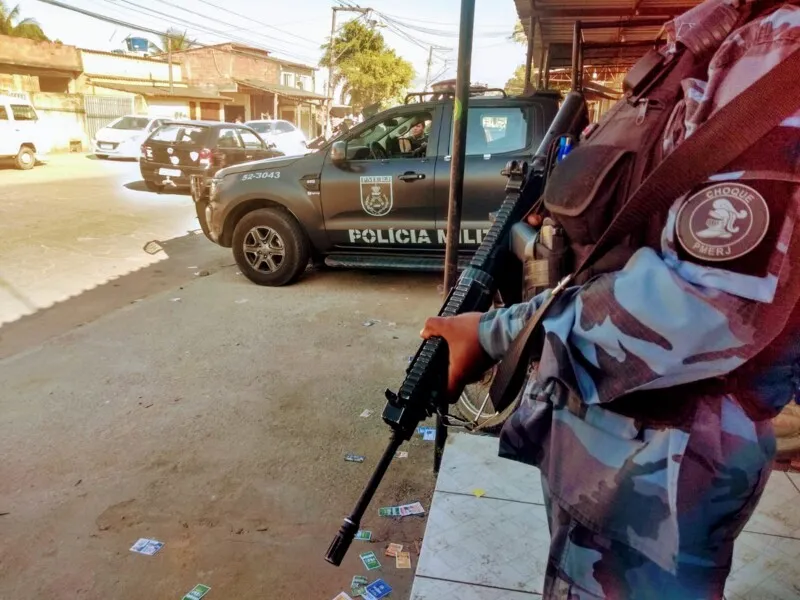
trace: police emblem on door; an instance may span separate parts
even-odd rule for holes
[[[360,181],[361,202],[363,210],[368,214],[375,217],[383,217],[390,213],[393,205],[392,176],[361,176]]]

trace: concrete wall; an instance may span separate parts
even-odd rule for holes
[[[23,38],[0,35],[0,64],[4,64],[78,73],[82,71],[81,57],[77,48],[73,46],[31,40]]]
[[[71,141],[80,141],[83,149],[88,148],[88,138],[85,132],[85,113],[82,95],[76,94],[39,93],[28,94],[39,116],[41,126],[49,137],[52,145],[51,150],[56,152],[69,150]]]
[[[189,119],[189,102],[182,100],[156,99],[147,99],[147,115],[154,116],[172,118],[178,118]]]
[[[81,53],[84,71],[88,75],[104,76],[145,80],[169,81],[169,66],[166,61],[157,60],[82,49]],[[182,81],[181,64],[172,63],[173,82],[178,82]]]

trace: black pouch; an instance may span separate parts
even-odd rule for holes
[[[627,198],[634,165],[634,153],[616,146],[596,144],[577,147],[554,169],[543,195],[544,206],[565,232],[570,244],[572,268],[582,261],[602,235]],[[624,243],[614,248],[575,283],[582,284],[596,274],[621,269],[636,249],[631,243]]]

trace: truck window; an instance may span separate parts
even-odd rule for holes
[[[30,105],[18,104],[10,104],[14,120],[19,121],[37,121],[37,116],[34,110]]]
[[[528,107],[469,107],[467,132],[466,155],[477,155],[521,152],[530,145],[531,129],[529,125],[532,115],[532,110]],[[452,131],[450,146],[452,150]]]
[[[374,144],[378,144],[388,158],[423,157],[428,155],[427,143],[432,121],[432,113],[428,111],[412,112],[388,117],[363,131],[348,141],[348,158],[355,160],[376,160],[375,154],[369,149]]]

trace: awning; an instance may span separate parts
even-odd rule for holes
[[[135,94],[141,95],[147,98],[166,98],[175,99],[206,100],[222,102],[231,102],[232,98],[223,96],[218,93],[200,88],[186,86],[174,85],[171,91],[169,87],[143,84],[136,84],[109,82],[90,80],[91,85],[108,89]]]
[[[543,49],[550,48],[549,64],[551,68],[566,67],[570,66],[574,22],[579,21],[586,24],[600,22],[609,24],[601,28],[587,28],[583,30],[583,41],[587,46],[584,52],[584,66],[599,66],[628,67],[646,52],[647,46],[657,39],[663,23],[700,3],[700,0],[641,0],[633,2],[626,0],[534,0],[514,0],[519,17],[528,38],[531,32],[530,18],[535,17],[533,62],[539,69]]]
[[[295,88],[279,84],[269,83],[261,80],[245,79],[233,79],[239,86],[245,86],[281,96],[304,100],[325,100],[325,96],[309,91],[298,88]]]

